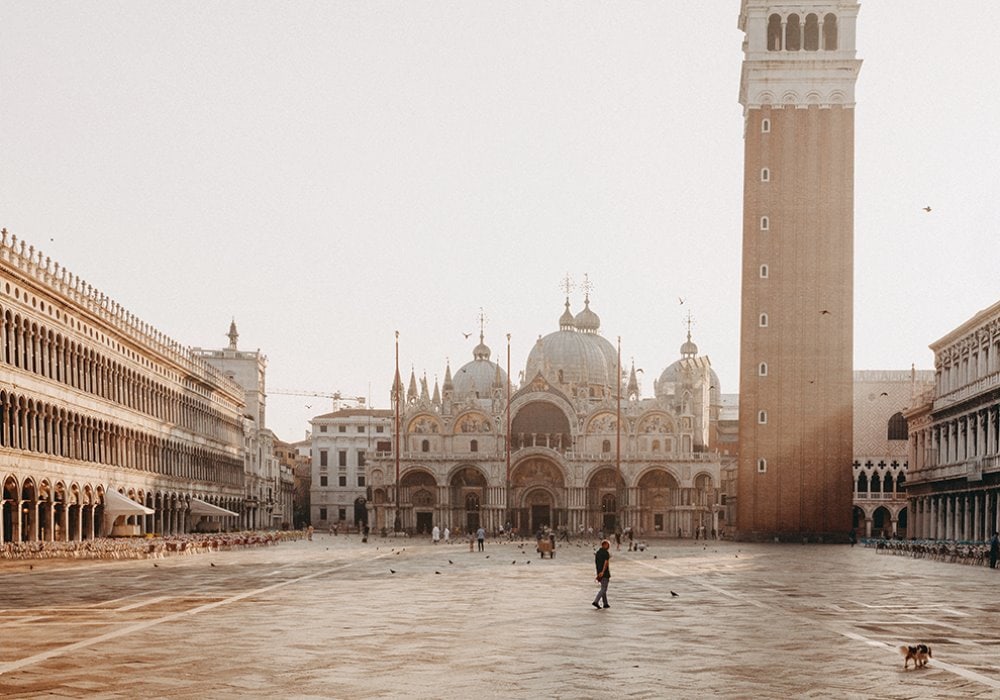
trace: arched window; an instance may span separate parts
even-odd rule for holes
[[[763,215],[760,219],[760,230],[765,231],[769,231],[769,217]]]
[[[768,418],[766,410],[760,410],[758,413],[758,424],[765,424],[768,422],[767,419]]]
[[[765,458],[759,458],[757,464],[757,471],[760,473],[766,472],[767,468],[767,463]]]
[[[472,453],[478,452],[478,440],[474,439],[470,440],[470,452],[474,452]]]
[[[758,374],[763,377],[768,375],[768,367],[766,362],[760,362],[758,369]]]
[[[804,35],[804,49],[807,51],[817,51],[819,48],[819,21],[817,15],[811,13],[806,16]]]
[[[602,443],[602,453],[610,453],[611,451],[611,441],[609,440],[604,440]]]
[[[782,51],[782,34],[781,17],[777,14],[773,14],[769,17],[767,29],[767,51]]]
[[[801,27],[799,15],[793,13],[789,15],[786,24],[785,45],[786,51],[799,51],[801,48]]]
[[[761,279],[765,279],[769,277],[769,270],[768,265],[765,264],[760,266],[760,270],[759,272]]]
[[[857,492],[864,494],[868,492],[868,479],[865,473],[863,471],[858,474],[857,488]]]
[[[837,19],[836,15],[830,13],[824,16],[822,32],[823,34],[823,49],[829,51],[837,50],[838,36]]]
[[[767,313],[761,313],[759,317],[759,327],[768,327],[769,320]]]
[[[876,472],[871,475],[870,482],[870,489],[872,493],[879,493],[881,490],[881,480],[877,472]]]
[[[898,412],[889,419],[887,433],[887,440],[908,440],[908,426],[907,421],[900,411]]]
[[[771,129],[771,124],[770,119],[764,118],[761,122],[761,133],[770,133]]]
[[[761,173],[761,182],[770,182],[770,174],[768,168],[762,168]]]
[[[426,440],[422,440],[421,445],[421,451],[425,453],[430,451],[429,450],[429,440],[424,439]]]

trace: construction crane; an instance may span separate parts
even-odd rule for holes
[[[356,403],[359,407],[364,407],[366,403],[366,398],[362,396],[350,397],[352,396],[343,396],[340,391],[329,392],[303,391],[278,389],[266,391],[268,395],[303,396],[305,397],[318,397],[331,399],[335,410],[339,407],[340,402],[351,402]]]

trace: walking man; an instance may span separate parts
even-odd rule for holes
[[[603,601],[603,608],[610,608],[607,597],[607,591],[610,579],[610,574],[609,561],[611,557],[609,549],[610,547],[610,541],[606,539],[601,542],[601,547],[595,552],[596,579],[600,584],[600,589],[592,604],[596,609],[601,609],[600,601]]]
[[[478,544],[478,551],[484,551],[484,542],[486,534],[484,527],[479,527],[476,533],[476,537]]]
[[[997,566],[998,557],[1000,557],[1000,536],[995,530],[990,542],[989,563],[990,568],[996,568]]]

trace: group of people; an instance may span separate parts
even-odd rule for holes
[[[275,531],[271,532],[249,532],[190,534],[165,537],[99,538],[80,541],[44,541],[6,542],[0,545],[0,559],[6,560],[73,559],[103,560],[119,560],[157,558],[173,554],[186,554],[271,545],[284,541],[300,539],[303,533],[299,531]]]

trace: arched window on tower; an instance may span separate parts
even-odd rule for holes
[[[898,412],[889,419],[887,433],[887,440],[908,440],[908,424],[901,412]]]
[[[760,230],[765,231],[769,231],[769,217],[763,215],[760,219]]]
[[[837,19],[836,15],[831,12],[824,16],[822,31],[823,37],[823,49],[830,51],[837,50],[838,36]]]
[[[781,17],[777,14],[772,14],[769,18],[767,30],[767,51],[782,51],[782,34]]]
[[[762,182],[770,182],[770,172],[768,168],[762,168],[760,177]]]
[[[758,369],[758,374],[763,377],[768,375],[768,367],[766,362],[760,362]]]
[[[767,313],[761,313],[759,317],[759,327],[768,327],[769,321]]]
[[[806,16],[804,35],[804,49],[807,51],[817,51],[819,48],[819,20],[817,15],[811,13]]]
[[[765,458],[759,458],[757,464],[757,470],[759,473],[763,473],[767,471],[767,463]]]
[[[760,266],[760,270],[759,274],[762,279],[765,279],[769,277],[769,270],[768,265],[765,264]]]
[[[761,122],[761,133],[770,133],[771,129],[771,124],[770,119],[764,118]]]
[[[789,14],[786,24],[785,47],[787,51],[799,51],[801,48],[801,27],[799,14]]]

